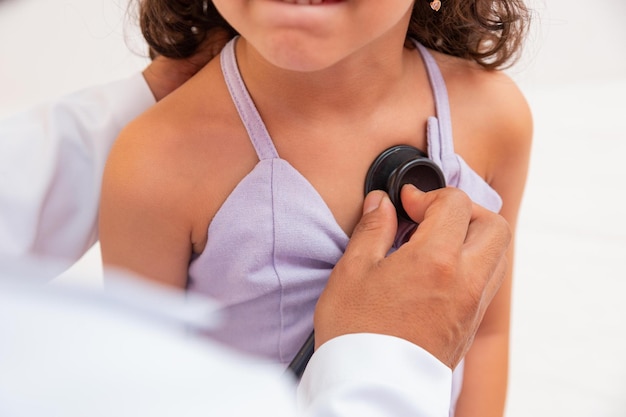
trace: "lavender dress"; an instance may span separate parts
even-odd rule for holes
[[[222,70],[231,95],[259,158],[258,164],[236,187],[216,214],[208,229],[208,240],[205,250],[191,262],[189,269],[189,291],[210,295],[225,305],[225,326],[213,335],[229,345],[274,361],[289,363],[312,329],[312,317],[315,304],[333,267],[344,252],[349,238],[336,222],[329,208],[315,189],[288,161],[281,159],[248,93],[237,66],[233,39],[221,52]],[[454,152],[448,99],[444,80],[431,54],[417,42],[416,47],[425,62],[435,100],[437,117],[429,117],[427,127],[428,155],[443,169],[447,184],[461,188],[476,202],[494,211],[500,211],[501,200],[497,193]],[[452,395],[454,399],[462,378],[462,367],[458,367]]]

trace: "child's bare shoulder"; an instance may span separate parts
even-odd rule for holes
[[[221,155],[229,139],[237,135],[238,131],[237,115],[223,89],[216,78],[205,72],[193,78],[156,104],[125,127],[114,144],[108,163],[113,169],[126,173],[128,182],[135,188],[145,188],[157,193],[174,191],[171,195],[184,192],[199,176],[206,175],[206,167],[211,165]]]
[[[482,173],[488,179],[497,169],[493,165],[498,161],[506,161],[516,155],[521,155],[529,153],[533,127],[531,110],[522,92],[513,79],[503,71],[486,69],[470,61],[433,52],[443,75],[448,91],[456,148],[469,159],[475,161],[475,166],[483,166]]]
[[[468,60],[439,53],[433,52],[444,77],[450,98],[465,104],[471,104],[471,108],[476,108],[482,110],[489,108],[491,114],[505,115],[510,112],[517,113],[521,107],[527,107],[526,100],[514,80],[503,71],[486,69],[474,62]]]
[[[182,217],[201,212],[200,218],[204,219],[215,211],[234,187],[254,166],[258,160],[217,65],[217,68],[207,66],[191,79],[132,122],[121,133],[112,150],[107,166],[107,182],[118,198],[139,209],[165,211],[178,214]]]
[[[471,61],[434,52],[435,57],[439,65],[445,80],[453,114],[453,118],[458,118],[468,121],[473,121],[489,128],[501,137],[503,133],[507,132],[516,136],[528,136],[524,133],[532,126],[532,118],[528,104],[522,92],[513,79],[503,71],[486,69]]]

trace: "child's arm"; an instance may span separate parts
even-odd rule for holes
[[[504,412],[507,388],[509,353],[509,331],[514,244],[508,250],[508,267],[507,276],[484,318],[473,345],[466,357],[463,387],[456,409],[455,417],[501,417]],[[493,136],[483,149],[489,154],[488,181],[503,199],[503,206],[500,213],[507,219],[514,234],[528,169],[532,131],[532,117],[526,101],[513,83],[504,81],[496,84],[498,91],[488,95],[491,123]]]
[[[176,150],[171,147],[165,123],[161,124],[152,114],[152,109],[124,129],[112,149],[104,173],[99,221],[99,228],[102,256],[105,266],[120,268],[167,285],[182,288],[186,285],[188,264],[192,253],[188,199],[186,192],[189,186],[184,184],[180,159],[176,157]]]

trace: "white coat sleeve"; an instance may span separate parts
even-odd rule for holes
[[[0,382],[0,415],[4,417],[79,417],[93,415],[117,417],[134,416],[197,416],[244,417],[248,416],[299,417],[447,417],[450,398],[451,371],[427,352],[401,339],[382,335],[360,334],[342,336],[326,343],[313,355],[299,388],[300,409],[296,409],[294,398],[296,388],[283,367],[240,354],[203,337],[204,332],[219,324],[215,302],[181,293],[173,293],[142,281],[130,282],[120,281],[103,292],[65,286],[25,286],[30,280],[17,279],[19,286],[4,278],[0,270]]]
[[[97,211],[104,164],[111,146],[123,127],[155,102],[142,74],[138,73],[129,78],[78,92],[0,122],[0,254],[17,262],[35,257],[63,260],[59,265],[64,269],[80,258],[97,240]],[[63,271],[50,271],[52,277]]]
[[[351,334],[336,338],[325,343],[315,352],[305,371],[298,389],[298,406],[303,415],[310,417],[339,417],[348,416],[371,417],[408,416],[417,417],[447,417],[449,413],[451,395],[452,371],[428,352],[410,342],[396,337],[374,334]]]

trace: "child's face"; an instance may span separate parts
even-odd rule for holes
[[[308,4],[297,4],[307,0],[213,0],[214,4],[223,16],[267,61],[281,68],[299,71],[313,71],[327,68],[347,57],[376,40],[389,39],[403,43],[409,18],[414,0],[322,0],[308,0]]]

